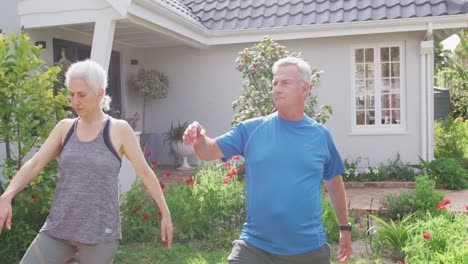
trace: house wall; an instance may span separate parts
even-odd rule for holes
[[[336,144],[343,158],[354,160],[360,158],[375,165],[395,158],[398,152],[402,160],[408,162],[417,162],[420,148],[420,115],[419,46],[424,34],[421,32],[409,34],[387,34],[286,41],[280,41],[291,51],[302,52],[303,56],[313,67],[324,71],[319,87],[314,92],[319,94],[319,104],[330,104],[333,108],[333,115],[326,124],[332,133]],[[237,44],[216,46],[201,50],[185,47],[150,49],[143,51],[146,55],[142,61],[145,68],[153,68],[167,74],[170,82],[169,94],[167,98],[150,102],[147,107],[147,131],[160,135],[169,129],[171,122],[196,120],[203,124],[209,136],[217,136],[228,130],[234,113],[230,104],[242,93],[241,74],[235,70],[234,62],[238,53],[253,44]],[[377,44],[386,42],[403,42],[405,47],[406,79],[406,106],[407,130],[404,134],[372,135],[351,135],[351,46],[362,44]],[[164,152],[158,159],[163,163],[170,162],[166,154],[169,148],[159,143],[158,148]],[[192,164],[197,161],[192,157]]]
[[[0,29],[1,29],[3,33],[5,33],[11,30],[12,31],[16,34],[20,33],[20,28],[21,28],[19,16],[17,15],[18,11],[17,2],[15,1],[0,1]]]

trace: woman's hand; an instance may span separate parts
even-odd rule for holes
[[[171,248],[172,246],[173,233],[173,229],[172,222],[170,217],[164,217],[164,215],[161,221],[161,236],[162,242],[161,242],[163,247]]]
[[[5,224],[6,229],[10,230],[11,228],[12,209],[11,204],[11,200],[8,199],[4,197],[0,197],[0,235],[3,229],[3,225]]]

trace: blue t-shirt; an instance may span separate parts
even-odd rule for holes
[[[224,155],[224,161],[235,155],[241,155],[245,157],[246,185],[245,205],[247,216],[240,238],[270,253],[281,255],[293,255],[306,253],[322,246],[327,242],[322,225],[321,186],[323,179],[328,180],[343,173],[345,169],[328,130],[322,125],[305,115],[304,119],[297,121],[290,121],[280,118],[276,112],[268,116],[248,120],[234,127],[230,131],[215,139]]]

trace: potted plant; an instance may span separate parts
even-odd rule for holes
[[[171,126],[169,130],[163,134],[163,142],[169,144],[171,151],[170,149],[171,156],[172,154],[177,162],[177,154],[183,157],[183,162],[181,166],[176,168],[176,170],[192,170],[193,168],[189,165],[188,160],[188,156],[190,156],[194,151],[192,146],[185,145],[182,141],[182,138],[185,131],[189,124],[188,122],[181,123],[179,122],[175,127],[171,121]]]
[[[145,120],[144,115],[146,111],[146,101],[149,99],[158,99],[166,97],[168,92],[168,77],[164,74],[155,70],[146,70],[142,67],[137,73],[130,81],[130,85],[135,91],[137,95],[143,98],[142,126],[142,132],[145,133]]]

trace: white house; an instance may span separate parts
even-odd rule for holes
[[[80,1],[62,0],[21,0],[0,2],[0,29],[18,32],[22,26],[34,41],[41,41],[47,48],[42,58],[50,65],[64,56],[71,60],[83,59],[89,57],[109,69],[110,81],[109,93],[113,98],[115,107],[129,116],[142,111],[141,99],[137,98],[129,87],[128,80],[140,67],[156,69],[168,75],[170,84],[168,98],[149,102],[145,116],[147,131],[158,136],[153,146],[161,163],[170,163],[167,146],[162,145],[160,135],[169,129],[171,122],[197,120],[204,125],[209,135],[216,136],[230,129],[233,112],[230,104],[242,93],[241,74],[236,71],[234,62],[239,52],[259,41],[268,35],[292,51],[301,52],[312,67],[325,71],[315,92],[319,95],[319,104],[330,104],[333,109],[333,115],[327,124],[344,159],[366,158],[375,165],[393,158],[398,152],[404,162],[418,162],[418,154],[427,160],[433,158],[433,46],[460,29],[468,26],[468,1],[464,0],[302,0],[84,0]]]

